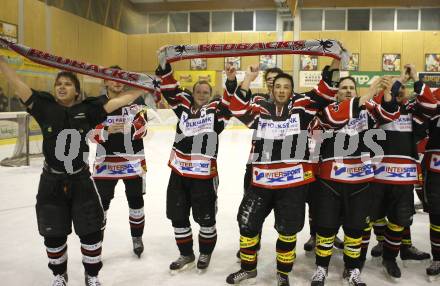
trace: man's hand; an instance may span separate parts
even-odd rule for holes
[[[391,76],[383,76],[381,82],[381,86],[383,87],[384,95],[384,99],[386,102],[390,102],[392,100],[391,89],[393,85],[393,80]]]
[[[230,81],[234,81],[236,78],[236,68],[232,65],[229,63],[227,65],[226,63],[225,71],[227,78]]]
[[[371,99],[376,95],[379,88],[381,82],[381,78],[379,77],[377,77],[372,83],[369,88],[368,92],[361,96],[360,95],[359,106],[360,107],[366,103],[364,102],[366,102]]]
[[[259,66],[258,64],[254,64],[254,65],[249,66],[245,73],[245,81],[246,79],[249,80],[251,82],[252,82],[258,77],[259,73]]]
[[[128,131],[132,131],[128,128],[125,128],[125,124],[123,123],[115,123],[109,126],[108,125],[108,130],[107,130],[109,134],[122,133],[128,133]]]

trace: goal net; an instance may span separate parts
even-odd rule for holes
[[[41,131],[33,118],[27,112],[0,112],[0,166],[6,166],[10,167],[21,166],[29,166],[31,158],[42,156],[41,137]]]

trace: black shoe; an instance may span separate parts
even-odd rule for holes
[[[363,282],[360,277],[361,272],[360,271],[358,268],[353,268],[355,269],[344,269],[343,275],[343,279],[347,282],[349,286],[366,286],[366,283]]]
[[[310,236],[310,238],[308,240],[304,245],[304,250],[308,252],[313,251],[315,247],[316,243],[316,236]]]
[[[326,267],[317,266],[317,267],[312,277],[311,286],[324,286],[325,284],[325,280],[328,274],[328,268]]]
[[[277,272],[277,286],[290,286],[289,279],[287,274]]]
[[[140,259],[142,252],[143,254],[144,249],[143,240],[142,242],[142,237],[132,237],[133,247],[133,251]]]
[[[432,261],[431,265],[426,269],[426,272],[428,276],[428,279],[432,282],[440,278],[440,261]]]
[[[401,278],[401,271],[395,260],[383,259],[382,264],[384,267],[385,274],[391,279],[396,281],[397,280]]]
[[[340,240],[338,236],[335,236],[334,245],[335,248],[342,250],[344,249],[344,243],[341,239]]]
[[[211,254],[205,254],[201,253],[199,256],[199,258],[197,264],[197,269],[200,270],[206,270],[210,264]]]
[[[248,280],[251,284],[253,279],[254,281],[257,275],[257,270],[247,271],[241,269],[241,270],[238,271],[229,275],[226,280],[227,283],[230,284],[238,284],[243,281],[246,280]]]
[[[417,248],[413,246],[407,247],[409,246],[401,246],[400,252],[400,256],[403,261],[409,260],[420,261],[430,259],[430,257],[431,257],[429,253],[423,252],[417,249]]]
[[[66,272],[65,273],[60,275],[56,275],[52,284],[52,286],[66,286],[68,281],[68,276]]]
[[[371,249],[371,256],[374,257],[381,257],[383,252],[383,243],[384,243],[383,241],[379,241],[378,244]]]
[[[194,266],[195,257],[194,254],[192,254],[188,256],[181,255],[178,259],[171,263],[169,267],[171,271],[175,271],[177,272],[185,270]]]

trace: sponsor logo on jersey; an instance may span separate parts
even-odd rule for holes
[[[310,170],[304,174],[303,168],[300,164],[299,166],[275,169],[263,169],[256,167],[253,168],[253,182],[258,185],[269,186],[288,186],[294,183],[300,182],[305,180],[305,175],[310,178]]]
[[[353,134],[357,134],[365,130],[368,130],[368,116],[366,111],[364,110],[363,109],[357,118],[350,119],[348,123],[341,129],[337,132],[341,132],[352,135]]]
[[[440,155],[434,154],[431,156],[430,167],[431,170],[440,171]]]
[[[122,123],[124,124],[129,120],[126,117],[122,116],[109,116],[105,119],[107,120],[103,123],[107,126],[109,126],[114,124],[118,124]]]
[[[212,132],[214,131],[214,114],[207,114],[204,111],[199,118],[189,118],[188,114],[184,112],[181,117],[179,124],[179,126],[185,136],[194,136],[201,133]]]
[[[145,170],[142,165],[140,161],[128,161],[124,162],[103,162],[95,167],[94,177],[120,178],[137,175],[141,175]]]
[[[354,181],[359,180],[363,180],[367,178],[370,178],[374,176],[374,172],[373,167],[371,163],[350,164],[346,164],[338,163],[334,162],[332,168],[331,174],[331,178],[335,179],[344,180],[350,180]]]
[[[195,175],[203,176],[207,176],[211,175],[211,171],[215,171],[216,169],[215,168],[211,168],[211,160],[208,159],[204,160],[187,160],[182,158],[178,158],[175,154],[170,161],[171,166],[177,171],[182,174]]]
[[[377,179],[389,181],[410,181],[418,179],[418,169],[416,164],[400,164],[398,165],[390,163],[380,163],[374,171],[375,177]]]
[[[383,125],[380,127],[384,130],[392,131],[407,132],[412,132],[412,115],[408,114],[409,115],[400,115],[400,117],[394,121]]]
[[[257,132],[258,137],[266,139],[281,140],[290,135],[298,134],[301,132],[300,123],[300,119],[299,114],[292,114],[287,120],[283,121],[275,121],[271,119],[259,119],[258,123]]]

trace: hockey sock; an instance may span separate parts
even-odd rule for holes
[[[67,258],[68,260],[67,251],[67,236],[63,237],[56,238],[48,237],[44,237],[44,243],[46,247],[47,255],[49,259],[48,267],[51,269],[54,275],[61,275],[65,273],[67,269]]]
[[[180,221],[172,221],[172,224],[174,228],[175,239],[181,255],[188,256],[193,254],[193,243],[192,232],[190,224],[188,217],[186,220]]]
[[[430,223],[431,221],[430,228],[430,233],[431,249],[434,262],[435,261],[440,261],[440,215],[430,215]]]
[[[358,230],[348,229],[344,228],[344,234],[345,232],[344,241],[344,259],[345,267],[348,269],[360,268],[361,264],[361,247],[363,240],[362,231]]]
[[[392,222],[388,221],[387,226],[385,231],[385,235],[383,251],[383,258],[386,259],[391,260],[395,260],[399,252],[401,244],[404,227],[392,223]]]
[[[375,221],[374,220],[373,226],[374,232],[376,236],[376,240],[379,242],[383,242],[384,240],[384,236],[387,223],[387,222],[386,218],[382,218]]]
[[[367,253],[371,235],[372,223],[369,223],[367,227],[363,230],[362,238],[361,251],[360,260],[365,262]]]
[[[102,232],[96,232],[91,234],[80,236],[81,247],[81,251],[83,256],[82,260],[86,273],[91,276],[97,276],[99,272],[102,267],[101,255],[102,249]]]
[[[138,196],[140,197],[129,197],[127,198],[129,206],[129,219],[131,235],[133,237],[140,237],[143,235],[145,222],[144,205],[144,201],[142,196]]]
[[[249,237],[251,236],[246,236],[242,234],[241,236],[240,234],[240,251],[241,265],[241,269],[248,271],[251,271],[256,269],[257,265],[257,252],[256,248],[259,240],[259,236],[257,233],[255,236]]]
[[[401,247],[411,247],[412,245],[411,235],[411,231],[410,227],[405,227],[402,234],[402,242]]]
[[[328,229],[322,228],[317,228],[315,253],[316,255],[316,265],[324,267],[328,267],[329,265],[333,250],[334,243],[337,230]]]
[[[212,226],[200,226],[200,230],[198,240],[199,238],[199,249],[200,253],[207,254],[211,254],[213,251],[215,247],[217,241],[217,237],[216,226],[215,224]]]
[[[296,244],[297,238],[296,234],[292,235],[282,235],[280,233],[276,244],[277,266],[277,271],[287,275],[292,269],[294,261],[296,257]]]

